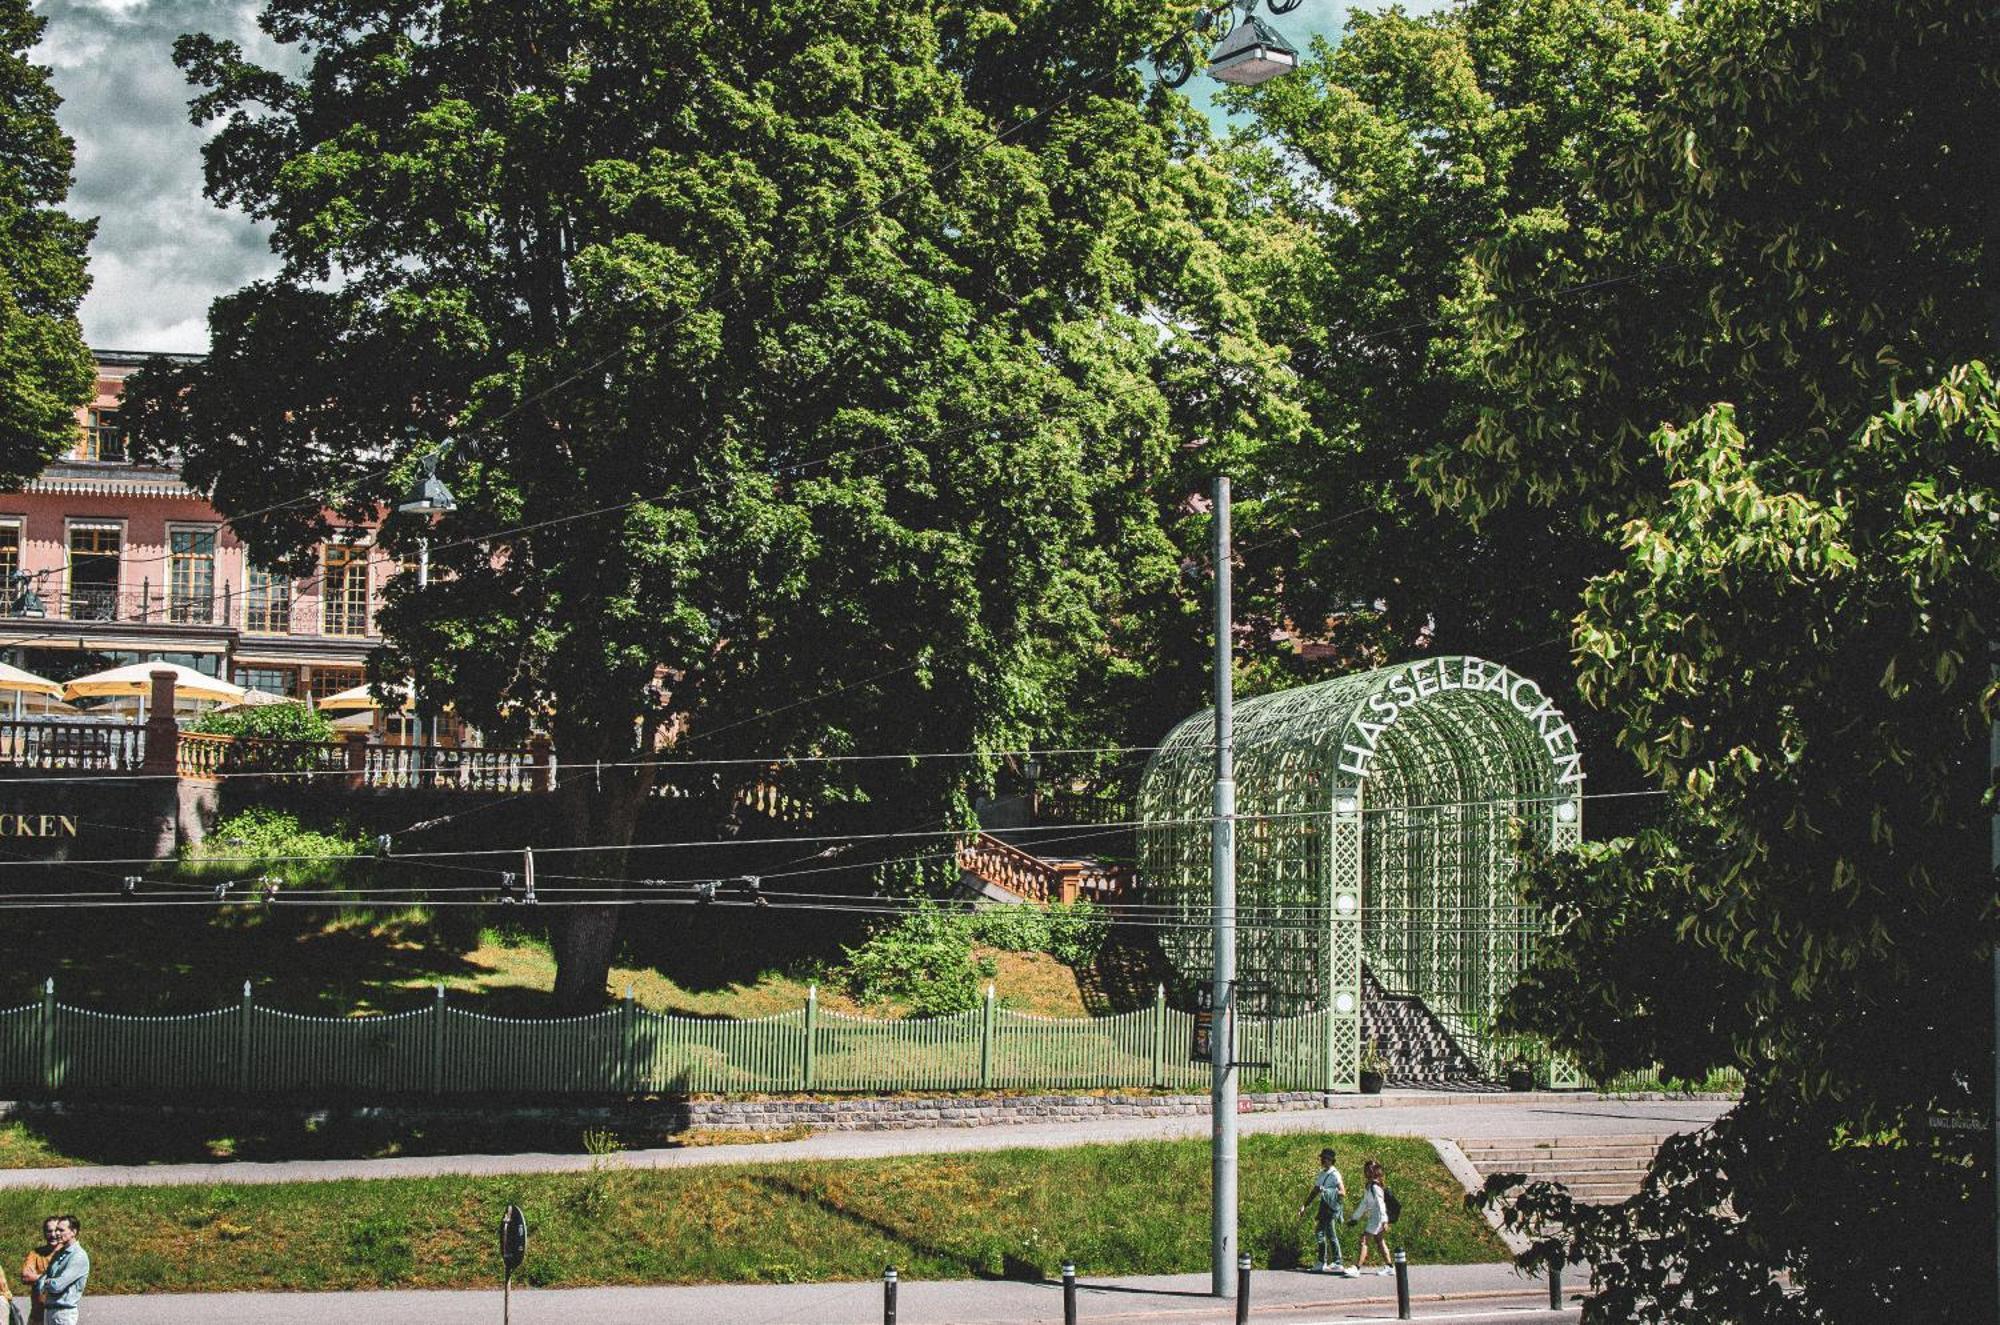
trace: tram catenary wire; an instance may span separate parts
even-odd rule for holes
[[[243,862],[292,863],[301,861],[422,860],[517,856],[524,850],[553,855],[608,851],[635,852],[733,848],[811,843],[855,843],[935,837],[969,837],[984,831],[976,827],[861,833],[812,833],[753,838],[736,838],[620,844],[543,845],[390,853],[359,852],[318,855],[208,855],[197,858],[203,863],[222,864]],[[1518,797],[1359,808],[1358,814],[1407,815],[1420,811],[1554,805],[1581,799],[1662,797],[1671,794],[1664,790],[1629,791],[1549,796]],[[999,830],[1012,838],[1038,833],[1055,833],[1085,829],[1130,829],[1198,826],[1214,822],[1211,815],[1183,819],[1125,820],[1068,825],[1048,825]],[[56,858],[0,862],[0,870],[12,865],[43,867],[106,865],[157,865],[164,862],[154,857],[65,859]],[[1233,816],[1237,824],[1327,818],[1333,810],[1314,809]]]

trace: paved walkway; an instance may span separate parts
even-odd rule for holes
[[[612,1288],[514,1291],[511,1306],[512,1325],[551,1325],[583,1321],[598,1325],[711,1325],[878,1325],[883,1319],[883,1289],[879,1282],[843,1284]],[[131,1297],[91,1296],[83,1314],[94,1325],[372,1325],[491,1325],[500,1318],[500,1292],[445,1292],[163,1294]],[[1050,1325],[1063,1319],[1059,1284],[997,1281],[900,1284],[898,1325]],[[1545,1282],[1527,1279],[1506,1265],[1411,1267],[1412,1309],[1416,1318],[1461,1317],[1470,1312],[1509,1308],[1509,1320],[1574,1322],[1575,1309],[1548,1313]],[[1234,1304],[1209,1297],[1206,1274],[1125,1278],[1079,1285],[1078,1321],[1125,1325],[1221,1325],[1235,1320]],[[1394,1319],[1396,1312],[1394,1278],[1341,1279],[1294,1271],[1268,1271],[1252,1276],[1253,1320],[1305,1325],[1318,1321]]]
[[[622,1168],[656,1169],[819,1159],[870,1158],[1206,1137],[1210,1122],[1204,1114],[1171,1117],[868,1132],[824,1132],[796,1141],[709,1147],[628,1151],[605,1157],[543,1153],[293,1161],[0,1170],[0,1188],[69,1189],[117,1185],[267,1184],[352,1179],[586,1171],[596,1164]],[[1240,1121],[1244,1133],[1353,1132],[1446,1139],[1607,1135],[1694,1130],[1710,1123],[1730,1106],[1720,1099],[1608,1099],[1586,1094],[1469,1095],[1399,1092],[1369,1097],[1344,1097],[1333,1107],[1287,1113],[1244,1114]]]

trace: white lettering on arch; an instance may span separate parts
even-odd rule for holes
[[[1585,777],[1573,727],[1534,679],[1514,673],[1502,664],[1467,657],[1455,659],[1429,659],[1407,665],[1391,674],[1366,701],[1368,716],[1351,719],[1341,750],[1339,771],[1365,778],[1383,734],[1416,705],[1454,689],[1500,695],[1535,731],[1553,765],[1557,787],[1580,787]]]

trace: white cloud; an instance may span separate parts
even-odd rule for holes
[[[221,211],[202,196],[201,148],[205,133],[190,122],[187,105],[192,90],[171,60],[172,41],[183,32],[204,31],[237,40],[258,58],[270,58],[274,49],[255,27],[256,5],[238,0],[46,0],[36,7],[48,24],[33,58],[48,65],[63,102],[58,119],[77,144],[76,182],[66,208],[74,215],[98,217],[98,234],[90,255],[93,287],[80,310],[86,338],[93,347],[143,351],[199,351],[207,349],[206,309],[216,295],[272,273],[277,266],[260,227],[239,213]]]

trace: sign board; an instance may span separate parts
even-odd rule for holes
[[[528,1236],[528,1227],[519,1206],[509,1205],[501,1223],[499,1232],[501,1257],[504,1265],[509,1274],[518,1269],[524,1261]]]
[[[1192,1062],[1211,1063],[1216,1062],[1214,1034],[1215,1017],[1211,985],[1204,983],[1196,988],[1196,1005],[1193,1015],[1190,1049],[1190,1058]]]

